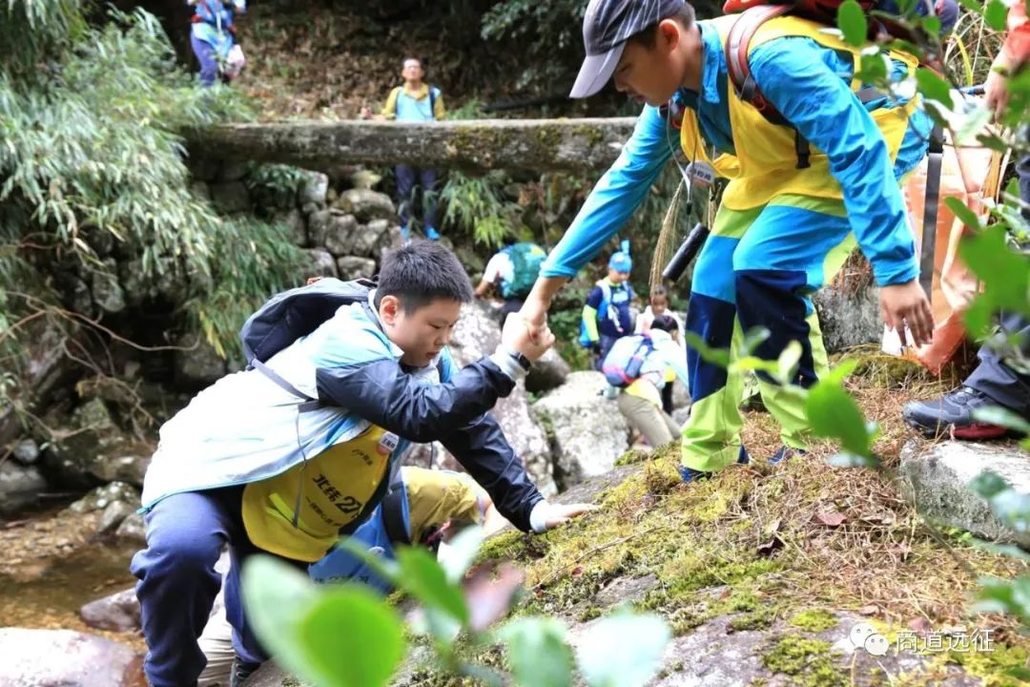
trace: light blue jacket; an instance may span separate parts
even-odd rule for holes
[[[268,360],[266,364],[299,391],[323,402],[324,407],[299,413],[302,400],[281,388],[256,369],[230,374],[203,391],[160,428],[160,441],[144,480],[142,503],[144,510],[171,494],[249,483],[278,475],[336,444],[353,439],[374,424],[401,438],[390,459],[395,463],[411,442],[440,441],[488,492],[500,512],[522,530],[530,530],[529,512],[542,498],[488,410],[515,386],[511,378],[488,357],[457,370],[446,348],[428,367],[414,369],[401,365],[402,350],[390,341],[359,303],[341,307],[333,317]],[[367,505],[370,513],[381,494]]]

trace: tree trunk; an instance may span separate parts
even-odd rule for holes
[[[544,171],[595,171],[603,169],[616,159],[624,142],[631,134],[635,118],[606,119],[484,120],[445,121],[423,124],[370,121],[275,123],[226,125],[185,131],[188,147],[194,156],[281,163],[318,169],[337,164],[357,164],[376,165],[408,164],[421,167],[455,168],[474,173],[494,169]]]

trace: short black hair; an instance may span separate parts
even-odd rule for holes
[[[409,314],[437,299],[443,299],[465,303],[472,302],[473,290],[470,280],[460,262],[452,252],[436,241],[416,240],[409,244],[388,252],[382,261],[374,303],[377,309],[383,296],[391,295],[398,298],[404,311]]]
[[[651,325],[651,329],[657,329],[668,332],[674,332],[680,330],[677,321],[671,315],[661,315],[656,317],[655,317]]]
[[[657,35],[657,29],[661,20],[630,36],[627,40],[639,44],[646,49],[651,49],[655,47]],[[696,19],[695,11],[693,7],[690,3],[684,3],[683,7],[675,14],[662,19],[672,19],[677,21],[684,29],[688,29],[695,23]]]
[[[649,299],[657,297],[664,297],[667,301],[669,298],[668,290],[664,286],[658,285],[650,292]]]

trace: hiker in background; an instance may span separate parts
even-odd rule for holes
[[[160,442],[145,475],[142,498],[147,530],[146,548],[133,556],[132,566],[148,650],[143,666],[152,687],[194,685],[205,664],[197,643],[222,580],[214,567],[224,546],[229,547],[232,564],[226,580],[226,610],[239,656],[233,678],[241,681],[266,659],[244,616],[238,574],[249,555],[266,552],[305,569],[368,518],[384,494],[408,444],[440,441],[487,491],[500,513],[522,531],[542,532],[592,508],[582,504],[565,506],[548,503],[535,487],[489,411],[554,341],[548,331],[535,343],[518,317],[509,317],[496,352],[457,370],[446,347],[463,305],[472,300],[472,287],[458,259],[440,244],[417,240],[384,256],[377,285],[324,279],[273,298],[246,323],[240,335],[250,368],[225,377],[203,391],[160,428]],[[342,306],[329,299],[330,294],[348,299]]]
[[[199,78],[202,86],[209,87],[213,85],[220,74],[227,82],[238,76],[245,63],[242,50],[236,40],[236,29],[234,23],[234,15],[246,13],[246,0],[188,0],[188,4],[195,6],[195,10],[191,20],[191,46],[200,66]]]
[[[641,203],[672,154],[685,179],[708,181],[715,175],[729,177],[711,232],[695,264],[686,330],[714,348],[730,349],[735,335],[761,326],[771,333],[753,352],[762,359],[774,361],[791,341],[801,342],[802,352],[793,385],[811,387],[828,366],[811,294],[832,278],[856,243],[871,263],[887,325],[910,330],[915,346],[929,341],[934,326],[928,299],[918,282],[919,268],[899,181],[925,158],[931,123],[914,96],[853,91],[852,74],[862,49],[847,44],[824,24],[787,15],[767,20],[731,63],[750,74],[735,86],[724,47],[731,29],[746,27],[756,15],[747,12],[696,22],[693,8],[682,0],[590,0],[582,24],[587,55],[570,96],[580,98],[597,93],[613,76],[616,88],[646,105],[618,159],[598,182],[569,229],[541,267],[541,276],[521,311],[529,326],[543,326],[553,295],[616,233]],[[749,458],[740,440],[743,375],[707,361],[688,344],[691,413],[683,432],[681,475],[688,483]],[[783,445],[770,459],[773,463],[805,450],[811,434],[801,395],[760,374],[763,402],[780,425]],[[888,51],[889,78],[898,83],[913,78],[918,60],[904,52]],[[764,96],[766,108],[756,108],[755,95]],[[787,123],[771,122],[772,109]]]
[[[649,295],[649,304],[641,314],[637,317],[635,325],[635,333],[644,333],[648,332],[655,318],[661,315],[668,315],[676,320],[679,332],[684,331],[683,323],[678,314],[672,311],[670,307],[668,290],[662,286],[656,286]]]
[[[422,545],[435,553],[441,544],[468,524],[482,524],[495,519],[502,522],[487,493],[466,474],[405,466],[398,473],[398,477],[372,515],[348,538],[387,560],[395,560],[395,545]],[[231,684],[231,668],[236,656],[232,641],[232,628],[226,617],[222,592],[198,642],[208,662],[197,681],[197,687],[225,687]],[[311,578],[319,583],[359,582],[384,595],[392,591],[392,586],[365,563],[345,549],[337,547],[308,569]]]
[[[405,122],[417,122],[421,123],[441,120],[446,116],[441,89],[423,81],[424,71],[422,61],[416,57],[408,57],[404,59],[402,71],[403,85],[395,87],[390,93],[379,115],[374,118]],[[423,214],[422,219],[425,237],[431,240],[440,239],[437,222],[437,205],[435,197],[438,180],[436,169],[418,168],[408,165],[395,165],[395,176],[402,233],[405,239],[409,239],[412,208],[417,192],[421,192]],[[373,118],[371,110],[366,107],[361,112],[362,118]]]
[[[657,448],[673,441],[680,436],[680,428],[662,408],[661,390],[667,386],[666,373],[670,368],[683,383],[687,384],[687,372],[682,348],[672,337],[679,330],[676,320],[667,314],[655,317],[647,333],[630,335],[617,340],[604,360],[602,370],[609,384],[622,390],[617,401],[619,410],[633,428],[640,432],[652,448]]]
[[[684,342],[681,335],[685,330],[684,325],[678,314],[669,309],[669,300],[667,288],[658,285],[650,294],[648,306],[636,320],[635,333],[639,334],[649,332],[655,318],[664,315],[672,317],[677,325],[675,330],[671,332],[673,340],[683,348]],[[671,367],[666,370],[665,384],[661,389],[662,410],[671,417],[673,410],[673,394],[674,386],[677,376]],[[681,349],[684,358],[686,349]],[[683,382],[685,387],[687,382]]]
[[[537,244],[530,242],[516,242],[512,239],[506,239],[507,245],[491,257],[484,270],[483,276],[475,290],[475,296],[481,299],[487,297],[493,290],[503,299],[504,304],[498,313],[502,324],[509,313],[516,312],[520,309],[538,276],[540,265],[546,257],[546,252]]]
[[[593,352],[595,356],[595,368],[599,371],[605,357],[616,340],[633,332],[631,304],[635,294],[628,280],[632,267],[632,260],[627,250],[621,250],[612,254],[608,263],[608,274],[606,278],[599,280],[587,296],[582,313],[579,343]]]
[[[927,436],[950,435],[959,439],[981,440],[1004,437],[1009,433],[1006,428],[974,418],[975,411],[992,406],[1001,406],[1030,421],[1030,376],[1025,371],[1030,354],[1030,323],[1021,315],[1002,313],[1001,330],[1015,339],[1013,348],[1006,352],[997,350],[989,345],[982,346],[978,355],[980,362],[958,390],[931,400],[908,402],[903,409],[903,416],[907,423]],[[985,84],[986,105],[1000,118],[1008,104],[1010,76],[1028,68],[1030,61],[1030,25],[1024,0],[1017,0],[1010,5],[1007,20],[1007,34],[1001,50],[993,63]],[[1026,154],[1016,163],[1023,217],[1030,222],[1030,154]],[[1030,148],[1030,129],[1024,128],[1022,135]]]

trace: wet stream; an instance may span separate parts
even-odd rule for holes
[[[128,570],[130,559],[139,546],[136,542],[92,541],[74,533],[75,522],[66,516],[53,513],[38,513],[28,516],[27,520],[0,524],[0,627],[68,629],[104,636],[139,649],[144,645],[137,632],[110,632],[90,628],[79,618],[79,609],[86,603],[131,587],[136,581]]]

